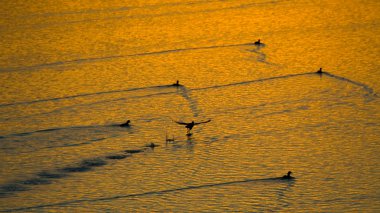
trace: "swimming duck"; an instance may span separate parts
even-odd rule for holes
[[[261,45],[261,42],[259,38],[258,41],[254,42],[255,45]]]
[[[151,143],[145,146],[153,149],[158,146],[160,146],[153,143]]]
[[[176,83],[172,84],[172,86],[177,86],[175,87],[181,86],[183,85],[179,84],[179,80],[177,80]]]
[[[285,175],[280,179],[294,179],[294,177],[290,176],[292,172],[290,171],[288,171],[287,175]]]
[[[322,74],[323,72],[321,67],[317,72],[318,74]]]
[[[192,128],[196,125],[197,125],[210,122],[211,120],[210,118],[209,120],[200,122],[197,122],[197,123],[193,121],[189,123],[181,122],[174,121],[178,124],[185,125],[185,126],[187,129],[187,133],[188,135],[191,134],[190,132]]]
[[[118,126],[125,127],[130,127],[130,120],[127,120],[126,123],[121,124]]]

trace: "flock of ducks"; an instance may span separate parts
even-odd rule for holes
[[[196,125],[197,125],[210,122],[211,120],[210,118],[209,120],[200,122],[195,122],[193,121],[189,123],[183,122],[173,121],[177,123],[177,124],[184,125],[186,125],[185,126],[187,130],[187,136],[191,136],[191,129]],[[292,171],[288,171],[288,173],[279,179],[288,180],[294,179],[295,178],[291,176]],[[124,127],[130,127],[130,120],[128,120],[124,123],[119,125],[119,126]],[[158,146],[160,146],[153,143],[151,143],[145,146],[153,149]],[[173,135],[172,138],[168,138],[168,136],[166,133],[166,142],[174,142],[175,140]],[[180,83],[178,82],[178,80],[176,84]],[[320,68],[320,70],[318,72],[322,70]]]
[[[196,122],[193,121],[189,123],[177,121],[172,120],[176,123],[181,125],[185,125],[186,130],[187,128],[187,134],[185,135],[189,136],[192,135],[191,131],[194,126],[197,125],[207,123],[211,121],[211,119],[210,119],[206,121]],[[119,125],[121,127],[130,127],[131,120],[127,120],[126,122]],[[184,85],[179,84],[179,80],[177,80],[176,83],[172,84],[171,86],[179,87]],[[166,141],[174,141],[174,137],[171,139],[166,137]]]
[[[192,135],[191,131],[194,126],[197,125],[207,123],[211,121],[211,119],[210,119],[206,121],[196,122],[193,121],[189,123],[177,121],[173,121],[176,123],[182,125],[184,125],[187,130],[187,136],[191,136]],[[289,180],[295,178],[291,176],[292,171],[288,171],[288,173],[279,179]],[[130,120],[128,120],[124,123],[119,125],[121,127],[130,127]],[[168,138],[167,133],[166,135],[166,142],[173,142],[175,141],[174,136],[172,138]],[[179,87],[184,85],[179,84],[179,80],[177,80],[176,83],[172,84],[171,86]],[[151,143],[146,146],[152,148],[159,146],[153,143]],[[254,45],[262,45],[263,43],[262,44],[259,38],[258,40],[254,42]],[[323,73],[323,71],[321,67],[316,73],[322,75]]]
[[[199,122],[195,122],[193,121],[189,123],[177,121],[173,121],[176,123],[181,125],[185,125],[186,130],[187,128],[187,134],[185,134],[189,136],[193,133],[191,133],[192,128],[196,125],[207,123],[211,121],[211,119],[208,119],[210,120]],[[130,125],[131,121],[129,120],[128,119],[125,123],[118,125],[121,127],[130,127]],[[166,137],[166,141],[174,141],[174,137],[171,139]]]

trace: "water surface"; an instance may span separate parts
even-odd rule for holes
[[[117,212],[121,211],[154,212],[255,212],[270,211],[291,212],[375,212],[380,210],[379,147],[380,130],[379,69],[380,38],[379,17],[380,5],[379,1],[341,0],[312,2],[300,0],[274,1],[259,0],[243,1],[196,0],[192,1],[114,1],[52,1],[38,2],[2,1],[0,25],[0,77],[2,86],[0,96],[0,211],[45,212]],[[194,127],[192,137],[185,136],[186,129],[172,121],[203,121],[208,119],[212,122]],[[296,180],[288,181],[275,179],[292,170]],[[128,119],[132,120],[130,129],[118,127]],[[259,46],[253,44],[259,37],[264,44]],[[326,72],[321,75],[315,73],[321,66]],[[151,142],[159,146],[153,149],[145,146]],[[183,86],[170,87],[178,79]],[[174,137],[175,141],[167,143],[165,137]]]

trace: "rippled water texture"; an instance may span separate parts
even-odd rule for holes
[[[380,212],[379,146],[380,142],[379,60],[380,46],[380,2],[375,0],[322,1],[290,0],[244,0],[88,1],[1,1],[0,12],[0,211],[43,212],[326,212]],[[208,121],[212,122],[194,126],[191,136],[186,136],[186,128],[173,122]],[[297,179],[285,180],[279,178],[290,170]],[[131,127],[119,127],[127,120],[131,120]],[[315,72],[321,67],[325,70],[321,75]],[[171,86],[177,79],[182,86]],[[260,38],[262,45],[253,44]]]

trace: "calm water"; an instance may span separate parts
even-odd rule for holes
[[[90,1],[5,1],[0,4],[0,38],[0,211],[45,212],[289,212],[380,212],[380,101],[378,93],[380,89],[380,2],[376,0],[336,0],[332,1],[286,0],[240,0]],[[203,121],[208,119],[212,122],[194,127],[192,137],[185,136],[186,129],[172,121]],[[296,180],[288,181],[276,179],[292,170]],[[118,127],[128,119],[132,120],[130,129]],[[178,79],[184,87],[169,86]],[[320,75],[315,73],[321,66],[327,73]],[[153,149],[145,147],[149,143],[160,145]],[[264,45],[252,45],[259,37]],[[166,143],[166,135],[176,141]],[[139,150],[133,154],[125,150]]]

